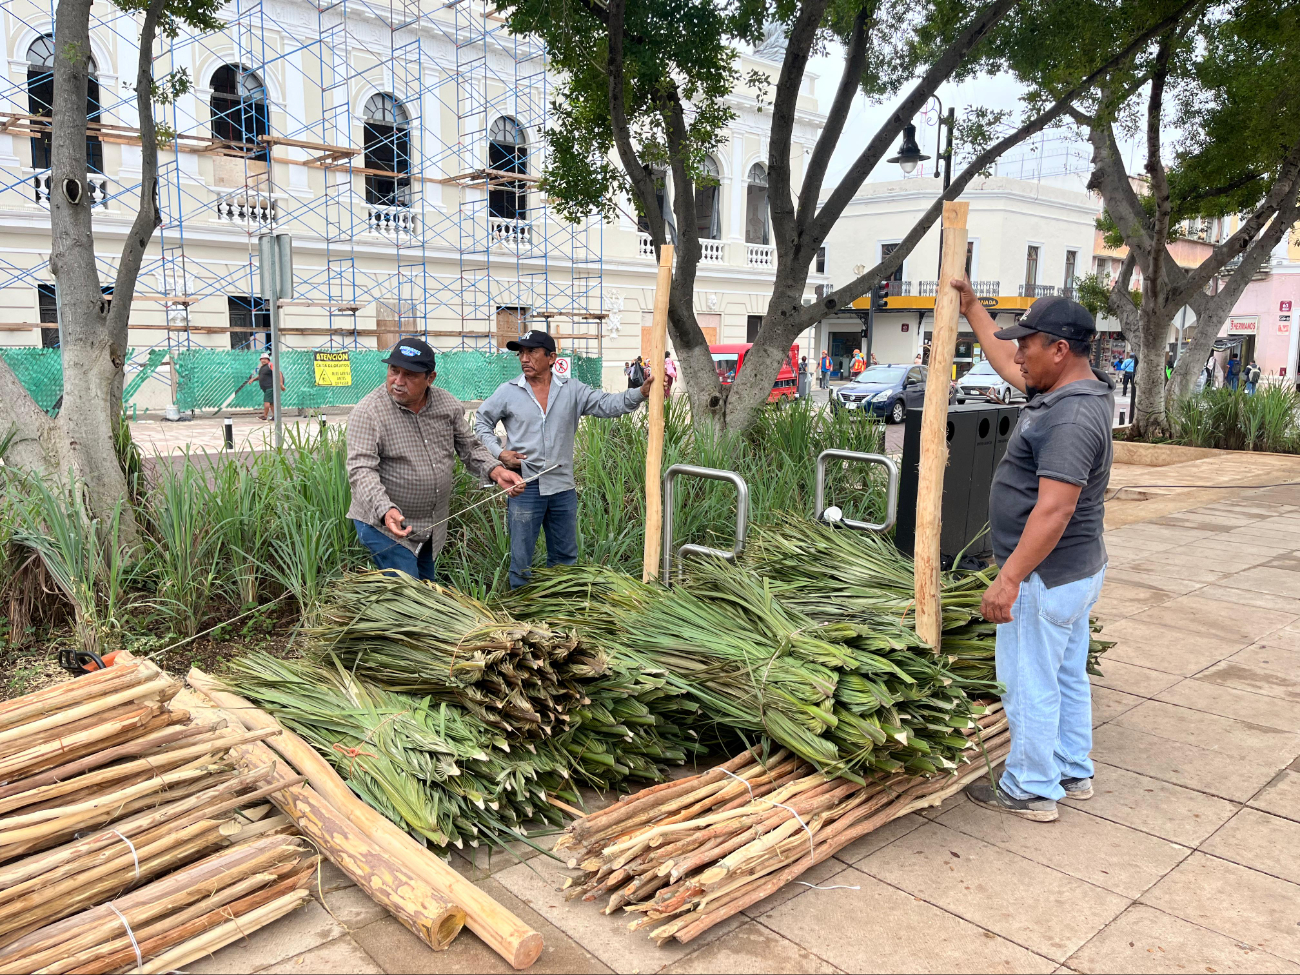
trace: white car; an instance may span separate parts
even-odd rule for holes
[[[959,401],[975,401],[989,399],[1004,403],[1008,403],[1015,399],[1023,398],[1024,394],[1013,386],[999,375],[987,359],[978,363],[957,382],[956,393]]]

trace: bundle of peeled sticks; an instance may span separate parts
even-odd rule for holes
[[[855,840],[904,814],[939,803],[1002,760],[1010,748],[1010,736],[1000,703],[990,703],[969,732],[968,763],[957,774],[936,776],[881,775],[862,784],[828,776],[784,750],[763,756],[754,748],[700,775],[652,787],[573,823],[553,849],[581,874],[568,882],[568,898],[607,899],[605,914],[621,909],[633,916],[629,929],[651,928],[650,937],[662,945],[672,938],[685,944],[732,915],[760,901]]]
[[[0,942],[0,973],[47,972],[171,971],[249,933],[303,904],[318,861],[285,815],[276,814],[265,799],[286,784],[272,767],[243,768],[231,752],[270,733],[237,731],[191,720],[190,712],[169,704],[181,685],[146,662],[133,660],[0,704]]]

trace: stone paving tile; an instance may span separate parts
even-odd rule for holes
[[[1249,802],[1250,806],[1296,821],[1300,823],[1300,773],[1290,768],[1280,772],[1276,778]]]
[[[1144,895],[1141,902],[1294,962],[1300,962],[1300,888],[1293,884],[1205,854],[1195,853]]]
[[[1204,582],[1188,581],[1170,576],[1138,571],[1131,571],[1131,566],[1136,563],[1130,562],[1116,568],[1108,568],[1107,577],[1124,584],[1174,594],[1185,594],[1203,587]]]
[[[260,975],[290,975],[294,973],[321,973],[325,975],[383,975],[384,971],[352,938],[345,936],[262,970]]]
[[[1243,691],[1193,678],[1188,678],[1156,695],[1156,700],[1214,714],[1238,719],[1293,733],[1300,733],[1300,702],[1295,703]]]
[[[1262,636],[1257,642],[1261,645],[1296,651],[1300,651],[1300,625],[1291,624]]]
[[[1242,761],[1234,756],[1148,734],[1114,722],[1100,727],[1094,733],[1093,759],[1171,783],[1238,802],[1244,802],[1274,777],[1277,769]]]
[[[214,954],[185,966],[186,971],[206,975],[240,975],[273,965],[335,940],[346,934],[344,928],[330,917],[315,900],[309,899],[305,905],[275,922],[252,933],[246,938],[225,947]]]
[[[1117,975],[1183,975],[1188,972],[1212,972],[1234,975],[1297,973],[1300,967],[1257,948],[1141,904],[1135,904],[1067,960],[1071,969],[1084,973],[1113,973]]]
[[[618,972],[655,972],[737,928],[748,919],[742,914],[728,918],[686,946],[673,941],[661,949],[647,935],[647,930],[628,931],[625,924],[603,914],[598,904],[578,900],[566,901],[560,889],[565,875],[560,865],[548,858],[537,858],[501,872],[494,879],[556,927],[585,947],[602,963]]]
[[[1292,658],[1300,660],[1300,653],[1256,645],[1247,648],[1197,674],[1198,680],[1227,686],[1268,697],[1300,702],[1300,670],[1287,670],[1286,666]]]
[[[1244,560],[1245,553],[1250,553],[1251,557],[1264,556],[1257,561],[1265,561],[1269,558],[1292,551],[1293,547],[1289,539],[1279,539],[1276,533],[1261,531],[1250,525],[1222,533],[1201,541],[1192,547],[1201,551],[1203,557],[1212,557],[1217,554],[1233,559]]]
[[[1182,676],[1190,676],[1233,654],[1248,644],[1250,640],[1232,640],[1205,633],[1178,631],[1176,639],[1172,637],[1166,625],[1139,621],[1133,617],[1106,626],[1105,639],[1117,641],[1117,645],[1106,652],[1103,661],[1103,670],[1105,661],[1116,661],[1163,671]]]
[[[1272,876],[1300,884],[1300,823],[1250,808],[1243,808],[1200,847],[1202,852],[1212,854]]]
[[[938,819],[939,823],[1069,875],[1130,898],[1136,898],[1191,853],[1189,848],[1087,813],[1090,800],[1073,804],[1062,803],[1058,805],[1060,820],[1050,824],[1033,823],[971,803],[963,804]]]
[[[930,896],[917,896],[880,881],[855,868],[840,876],[862,889],[821,892],[817,899],[800,897],[766,915],[763,924],[846,971],[858,973],[929,972],[1050,972],[1056,968],[1055,962],[935,906]],[[931,825],[923,829],[942,829]]]
[[[820,885],[831,885],[841,883],[836,877],[847,869],[848,864],[834,856],[811,866],[799,879],[802,883],[793,882],[784,885],[771,895],[743,910],[744,914],[751,918],[758,918],[775,908],[795,898],[813,892],[807,884]]]
[[[1207,598],[1199,592],[1176,598],[1132,616],[1135,621],[1153,623],[1181,631],[1185,630],[1209,634],[1225,641],[1237,642],[1243,646],[1259,640],[1264,636],[1295,621],[1297,616],[1290,613],[1257,609],[1247,612],[1225,613],[1222,601]]]
[[[1095,765],[1094,796],[1080,805],[1091,815],[1098,816],[1186,846],[1196,846],[1232,817],[1239,806],[1228,801],[1097,761]]]
[[[861,860],[856,868],[1060,963],[1129,905],[1128,899],[937,823],[929,823],[897,842]]]
[[[913,830],[923,825],[926,819],[915,814],[909,814],[892,821],[855,841],[842,849],[836,854],[836,858],[852,865],[864,857],[905,836]]]
[[[1219,582],[1199,590],[1194,594],[1199,597],[1221,603],[1230,603],[1235,608],[1223,610],[1224,615],[1246,614],[1252,611],[1249,607],[1300,616],[1300,598],[1292,598],[1259,591],[1236,588],[1227,584],[1231,576]]]
[[[1094,726],[1098,726],[1116,718],[1146,700],[1145,698],[1125,693],[1094,684],[1091,689],[1093,722]]]
[[[1164,603],[1174,597],[1170,594],[1144,587],[1138,587],[1112,581],[1108,578],[1104,585],[1100,599],[1094,608],[1096,613],[1104,618],[1123,618]]]
[[[515,970],[467,928],[443,952],[434,952],[392,917],[385,917],[353,932],[352,936],[389,975],[437,973],[441,975],[475,975],[482,973],[509,973]],[[476,884],[543,936],[544,950],[529,972],[545,975],[552,973],[606,973],[611,971],[588,951],[512,895],[494,880],[489,879]],[[612,918],[598,917],[616,927]]]
[[[313,894],[322,889],[326,893],[346,887],[355,886],[355,882],[337,866],[328,860],[322,859],[320,863],[319,875],[312,885]]]
[[[1300,736],[1265,725],[1198,711],[1158,701],[1147,701],[1116,719],[1118,725],[1225,754],[1259,765],[1282,769],[1300,754]]]
[[[1300,572],[1262,566],[1257,566],[1247,570],[1225,577],[1221,583],[1232,588],[1241,589],[1292,598],[1300,598]]]
[[[1179,682],[1179,676],[1145,667],[1126,663],[1112,658],[1110,650],[1101,659],[1102,675],[1091,675],[1090,679],[1093,684],[1105,687],[1144,698],[1152,697],[1161,691]],[[1103,629],[1103,636],[1108,636]]]
[[[1209,584],[1225,576],[1241,570],[1224,567],[1217,561],[1206,563],[1189,564],[1184,561],[1156,561],[1149,558],[1126,563],[1123,568],[1125,574],[1141,573],[1146,575],[1163,577],[1189,583]]]
[[[1216,533],[1200,529],[1188,529],[1169,526],[1157,526],[1139,522],[1106,533],[1107,540],[1114,538],[1126,541],[1132,541],[1162,545],[1188,545],[1202,540]]]
[[[1204,564],[1207,561],[1203,553],[1198,552],[1194,545],[1150,554],[1144,561],[1156,564],[1167,564],[1180,567]],[[1230,573],[1243,571],[1259,564],[1269,557],[1264,555],[1257,557],[1244,554],[1239,558],[1215,557],[1212,561],[1213,567]]]
[[[326,909],[333,918],[350,930],[356,929],[388,915],[386,909],[375,901],[360,887],[354,886],[325,893],[323,901]]]
[[[724,939],[714,942],[662,970],[677,975],[710,975],[714,973],[736,973],[740,975],[765,975],[769,973],[790,973],[794,975],[819,975],[841,971],[805,948],[756,922],[750,922],[733,931]]]

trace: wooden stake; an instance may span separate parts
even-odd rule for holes
[[[661,555],[663,514],[661,482],[664,430],[665,397],[662,383],[666,348],[666,330],[672,277],[673,245],[665,244],[660,248],[658,272],[648,355],[650,368],[656,380],[652,385],[648,409],[649,430],[646,460],[646,509],[643,569],[643,582],[658,578]]]
[[[921,430],[914,556],[916,608],[916,632],[922,640],[938,650],[941,641],[940,564],[941,513],[944,477],[947,461],[947,419],[950,390],[949,381],[955,353],[959,313],[959,295],[949,284],[950,280],[964,273],[967,239],[966,227],[969,204],[950,202],[943,206],[943,247],[935,310],[935,321],[929,359],[929,368]]]

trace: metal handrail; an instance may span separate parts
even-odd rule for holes
[[[896,523],[899,486],[899,472],[896,463],[886,455],[838,449],[829,449],[821,452],[816,459],[815,520],[822,520],[825,509],[825,479],[827,463],[831,459],[840,459],[884,466],[888,475],[886,520],[879,524],[844,518],[838,521],[846,526],[865,531],[885,532]]]
[[[733,549],[729,551],[692,544],[682,545],[676,554],[678,558],[686,554],[709,555],[733,562],[743,553],[747,532],[749,501],[749,487],[744,477],[733,471],[682,464],[676,464],[669,467],[662,476],[662,490],[664,510],[662,533],[662,581],[666,584],[670,582],[673,555],[672,548],[674,504],[673,484],[678,476],[688,476],[732,482],[737,490],[736,533]]]

